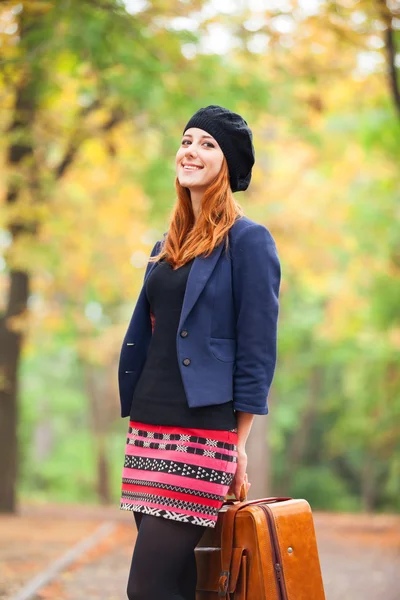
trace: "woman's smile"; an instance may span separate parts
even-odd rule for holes
[[[195,171],[203,169],[203,167],[201,166],[189,164],[182,164],[184,170],[187,171]]]

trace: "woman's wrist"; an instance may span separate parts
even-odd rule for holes
[[[236,411],[237,425],[238,434],[237,447],[238,452],[245,453],[245,446],[248,436],[250,432],[254,417],[254,414],[250,413],[240,412],[242,411]]]

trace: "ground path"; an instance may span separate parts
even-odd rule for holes
[[[136,536],[133,517],[130,513],[113,508],[48,505],[42,507],[24,506],[19,516],[11,517],[0,516],[0,600],[9,600],[39,573],[45,572],[54,561],[84,538],[90,538],[103,523],[111,525],[106,536],[59,573],[57,577],[42,588],[33,600],[126,600],[125,588],[132,551]],[[327,600],[400,600],[400,517],[383,515],[363,516],[316,513],[314,515]]]

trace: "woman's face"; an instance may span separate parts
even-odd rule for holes
[[[176,155],[176,174],[180,184],[190,190],[204,192],[205,190],[218,174],[221,168],[224,156],[222,151],[215,139],[210,134],[203,130],[198,128],[190,128],[183,134],[181,145]]]

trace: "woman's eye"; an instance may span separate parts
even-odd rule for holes
[[[212,143],[208,142],[204,142],[204,145],[207,145],[212,148],[215,148],[215,145]],[[182,143],[182,145],[190,144],[191,143],[190,140],[183,140]]]

